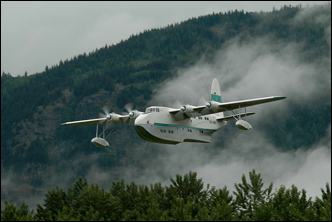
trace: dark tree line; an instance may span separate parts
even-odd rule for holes
[[[235,184],[235,190],[232,195],[226,186],[220,190],[207,184],[204,188],[203,180],[197,178],[197,173],[191,171],[183,176],[177,174],[169,186],[163,186],[159,183],[152,185],[138,185],[133,182],[125,184],[123,180],[112,183],[109,192],[95,184],[88,185],[87,179],[79,178],[72,187],[68,188],[67,192],[58,186],[46,193],[43,206],[38,205],[36,212],[29,210],[28,206],[24,203],[19,207],[5,201],[5,207],[1,212],[1,221],[19,220],[36,221],[44,220],[69,221],[73,220],[94,221],[151,220],[149,221],[170,220],[229,221],[245,220],[250,221],[263,221],[267,220],[288,221],[306,220],[317,221],[331,221],[331,193],[329,185],[321,189],[322,196],[314,200],[307,198],[305,189],[300,191],[295,185],[288,189],[282,186],[274,191],[272,182],[268,187],[264,189],[261,175],[253,170],[249,174],[249,181],[243,173],[240,183]]]

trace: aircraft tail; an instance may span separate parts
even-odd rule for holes
[[[220,87],[218,80],[215,77],[212,82],[211,89],[211,91],[210,100],[215,101],[221,103],[222,103]],[[223,117],[224,117],[224,116],[223,112],[220,112],[218,116]]]

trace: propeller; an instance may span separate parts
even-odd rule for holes
[[[173,103],[172,107],[176,109],[180,109],[182,111],[180,112],[179,112],[174,115],[177,120],[182,120],[185,114],[182,112],[185,112],[186,108],[185,106],[181,104],[181,103],[177,98]]]
[[[107,105],[102,108],[102,109],[104,113],[99,113],[99,118],[104,118],[106,119],[104,120],[99,121],[99,124],[101,124],[105,122],[105,121],[106,120],[110,121],[112,118],[111,114],[110,113],[110,107],[111,106]]]
[[[203,115],[209,114],[209,108],[211,107],[211,103],[206,100],[203,96],[201,96],[198,101],[198,105],[200,106],[204,105],[207,107],[203,109],[200,113]]]
[[[173,104],[173,108],[178,108],[182,106],[182,105],[178,99],[176,99]]]
[[[142,112],[139,111],[135,109],[136,110],[133,110],[134,104],[134,102],[131,102],[127,103],[124,107],[128,113],[124,112],[122,113],[129,116],[124,120],[124,122],[134,122],[134,121]],[[128,117],[130,120],[128,121]]]
[[[205,105],[206,105],[207,101],[206,100],[203,96],[201,96],[198,101],[198,106]]]
[[[135,115],[133,111],[132,113],[134,104],[133,102],[128,102],[130,103],[127,103],[124,107],[127,111],[130,118],[133,118]]]

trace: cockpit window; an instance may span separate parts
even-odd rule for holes
[[[158,112],[160,112],[160,109],[158,108],[147,108],[145,111],[145,113]]]

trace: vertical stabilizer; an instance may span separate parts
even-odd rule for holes
[[[221,97],[221,95],[219,83],[217,79],[215,77],[212,82],[211,89],[211,94],[210,99],[213,101],[219,102],[221,103],[222,102]]]
[[[220,86],[218,81],[215,77],[212,82],[211,89],[211,93],[210,98],[213,102],[214,101],[221,103],[222,102],[221,95]],[[223,112],[220,112],[218,116],[224,117],[222,116],[224,116]]]

